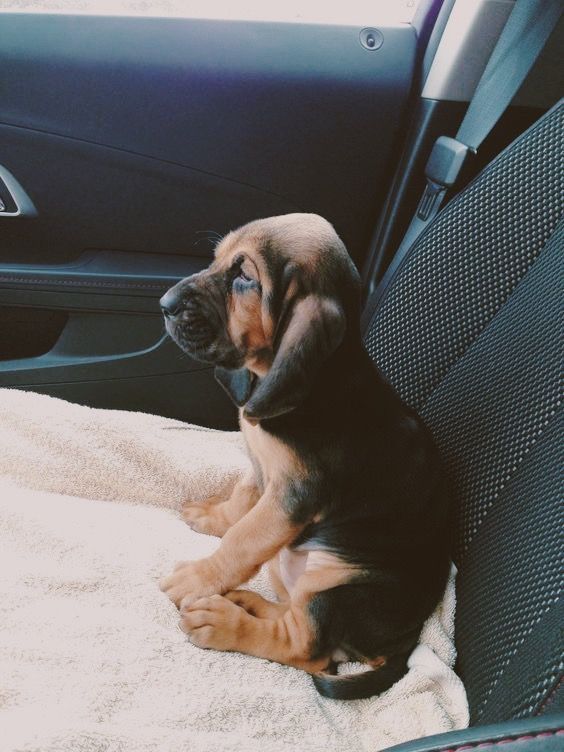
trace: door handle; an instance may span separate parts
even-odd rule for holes
[[[37,216],[37,211],[33,203],[29,196],[9,170],[0,164],[0,218],[24,216]]]

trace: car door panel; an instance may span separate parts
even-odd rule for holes
[[[13,358],[9,351],[0,354],[0,384],[44,389],[101,406],[131,406],[142,379],[185,373],[183,404],[175,403],[172,392],[147,401],[145,409],[208,423],[199,405],[214,392],[211,369],[192,362],[161,339],[158,298],[174,280],[207,266],[217,237],[253,218],[295,211],[316,211],[332,221],[360,266],[393,168],[393,155],[411,85],[416,49],[415,33],[409,25],[380,27],[384,42],[378,50],[366,50],[360,42],[361,27],[178,19],[2,14],[0,28],[0,63],[5,71],[0,99],[0,163],[19,183],[36,209],[36,216],[0,217],[0,305],[11,311],[23,306],[52,321],[57,311],[68,312],[55,345],[28,358]],[[214,425],[230,424],[230,407],[217,389],[217,409],[209,407]],[[99,350],[99,342],[113,330],[111,357]],[[144,326],[154,339],[148,344],[138,333]],[[124,393],[115,380],[137,384]],[[92,331],[92,351],[80,338]]]

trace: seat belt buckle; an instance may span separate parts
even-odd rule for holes
[[[430,217],[433,212],[434,207],[440,195],[444,193],[446,189],[442,186],[427,179],[427,184],[417,210],[417,217],[425,222]]]
[[[426,221],[433,213],[434,208],[438,201],[443,196],[447,189],[455,183],[468,154],[474,150],[462,143],[451,137],[441,136],[436,141],[429,157],[425,170],[427,185],[417,210],[417,215],[419,219]]]

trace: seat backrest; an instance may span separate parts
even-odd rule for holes
[[[366,346],[374,360],[407,402],[423,415],[442,451],[456,505],[453,558],[458,566],[456,636],[459,672],[467,688],[473,723],[486,723],[564,709],[562,667],[564,614],[560,597],[563,579],[562,534],[564,530],[561,472],[564,425],[561,404],[562,319],[564,238],[563,205],[564,152],[563,147],[564,99],[495,159],[463,192],[452,200],[407,254],[381,297],[366,332]]]

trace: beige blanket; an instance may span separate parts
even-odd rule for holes
[[[442,603],[424,629],[406,676],[384,695],[366,700],[342,702],[320,698],[306,673],[243,655],[199,650],[177,627],[177,610],[159,590],[157,581],[179,559],[200,557],[215,548],[217,540],[191,532],[181,521],[177,511],[182,500],[202,498],[231,484],[247,464],[238,434],[209,431],[151,415],[90,409],[32,393],[0,389],[0,751],[161,752],[319,750],[376,750],[405,740],[465,726],[469,722],[464,688],[451,668],[455,657],[452,639],[455,601],[453,575]],[[265,595],[270,591],[262,573],[251,585]]]

